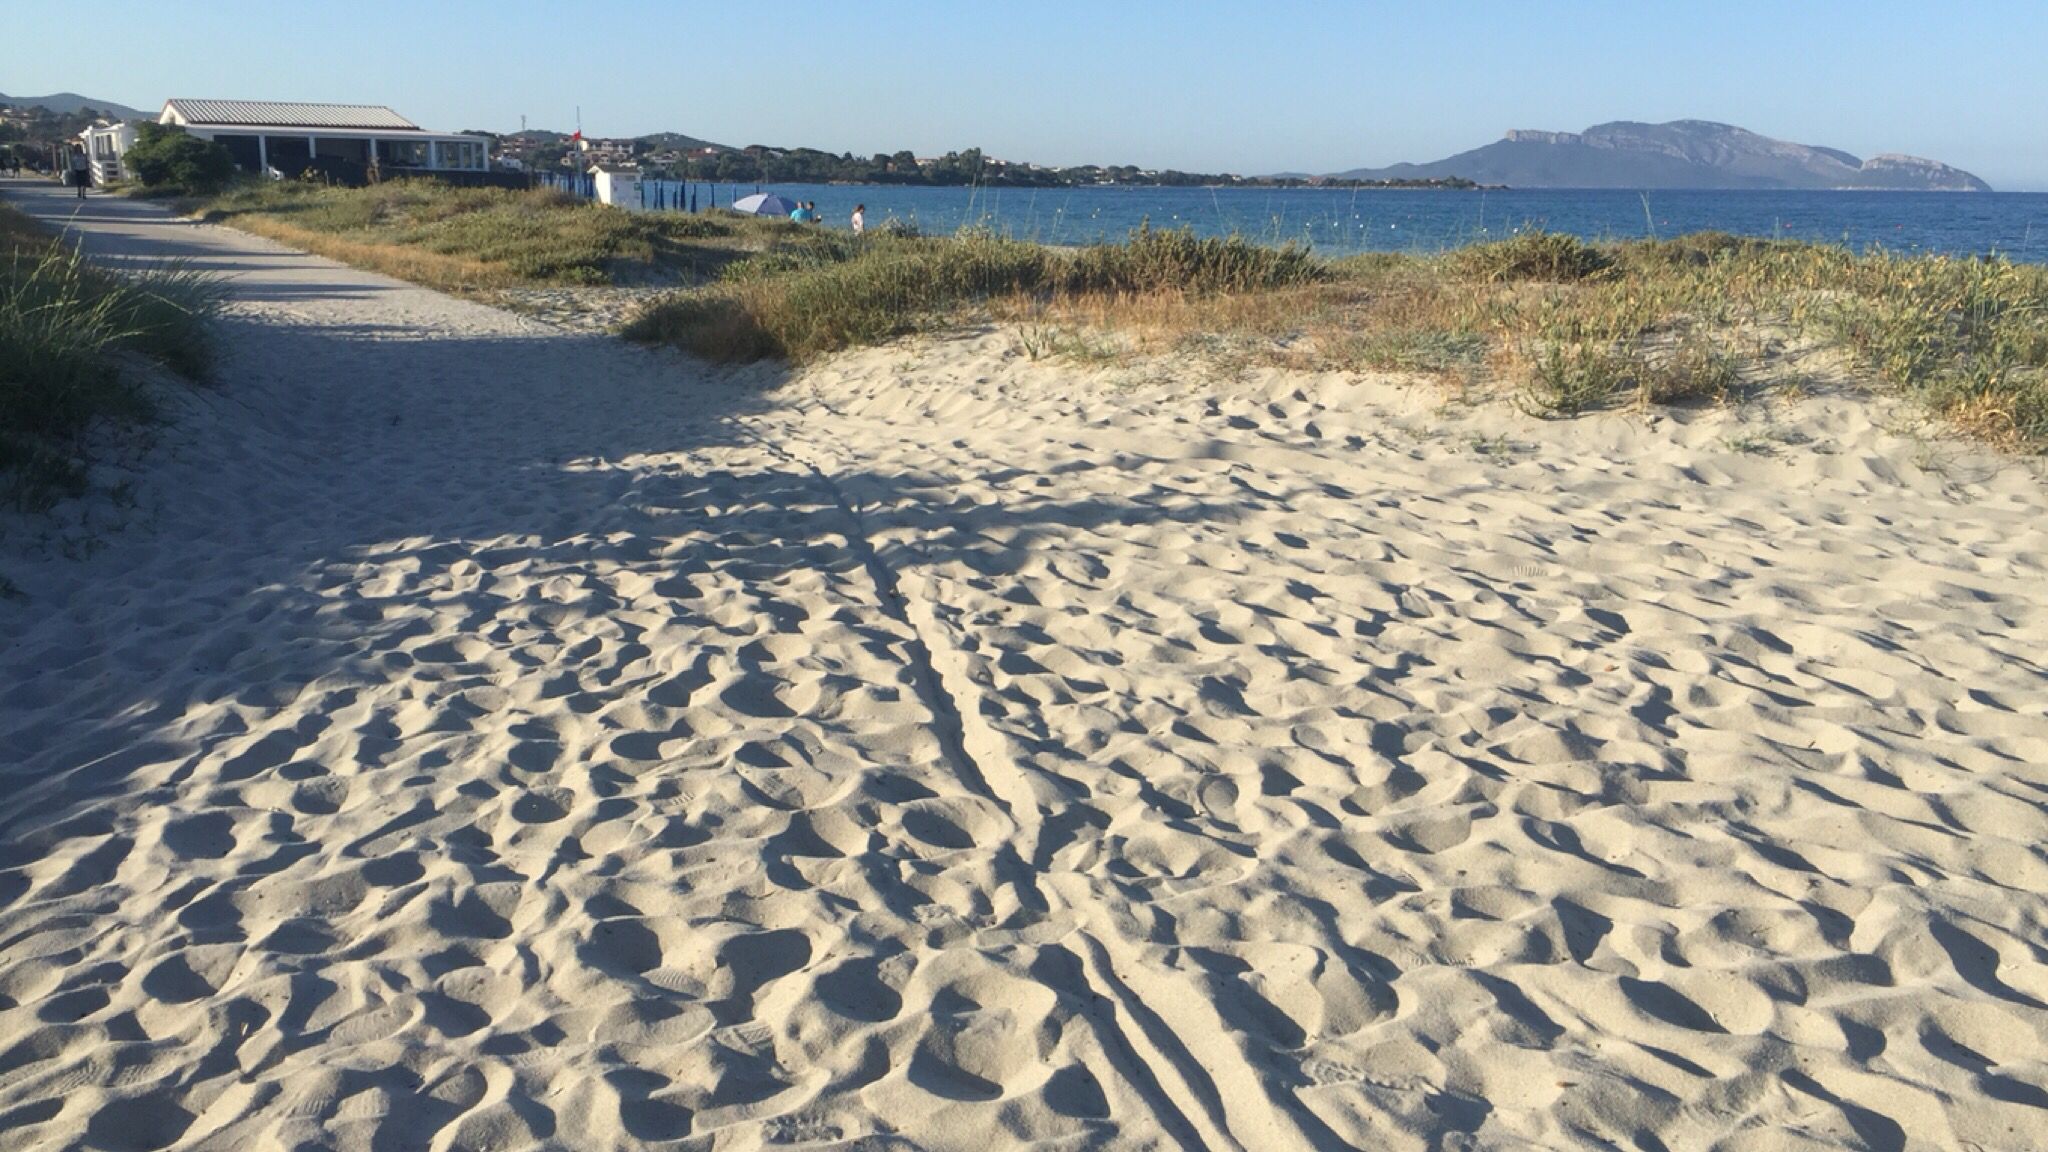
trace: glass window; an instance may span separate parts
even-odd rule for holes
[[[378,144],[379,158],[384,164],[395,167],[426,167],[429,161],[427,141],[422,140],[380,140]]]

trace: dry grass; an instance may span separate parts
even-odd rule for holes
[[[2048,268],[1988,259],[1860,254],[1833,247],[1707,234],[1598,248],[1541,236],[1431,257],[1372,256],[1334,263],[1320,283],[1215,297],[1159,292],[1140,300],[1073,298],[1034,302],[1040,322],[1136,334],[1139,349],[1228,347],[1230,356],[1299,367],[1393,370],[1512,390],[1528,411],[1562,417],[1624,406],[1700,405],[1724,402],[1773,378],[1775,343],[1847,352],[1872,386],[1913,399],[1966,433],[2016,452],[2048,449]]]
[[[428,180],[404,180],[358,189],[275,182],[247,184],[187,206],[209,218],[344,262],[447,291],[467,293],[514,287],[640,283],[689,285],[704,282],[798,226],[785,222],[716,214],[635,213],[592,203],[550,190],[459,189]]]
[[[1759,332],[1846,351],[1878,387],[1914,398],[1971,434],[2026,452],[2048,447],[2048,269],[1993,260],[1898,256],[1713,233],[1608,246],[1540,232],[1432,257],[1370,255],[1330,263],[1299,250],[1141,229],[1124,243],[1060,251],[986,235],[855,237],[770,219],[623,212],[544,192],[516,193],[407,182],[358,191],[274,184],[242,188],[205,204],[211,214],[284,242],[430,286],[461,292],[546,284],[670,283],[682,289],[637,318],[627,334],[723,361],[804,360],[989,313],[1039,327],[1022,342],[1046,354],[1088,359],[1193,349],[1240,363],[1401,371],[1514,390],[1530,411],[1562,416],[1622,406],[1717,403],[1772,377]]]
[[[772,357],[798,362],[953,321],[967,308],[1014,309],[1039,299],[1088,302],[1149,301],[1158,298],[1252,301],[1329,276],[1328,269],[1301,250],[1264,248],[1236,239],[1219,240],[1140,229],[1127,243],[1066,251],[975,232],[948,238],[846,236],[823,232],[777,239],[764,251],[727,269],[721,284],[710,290],[677,296],[644,311],[625,331],[631,338],[676,345],[712,360],[737,363]]]
[[[173,263],[128,276],[97,269],[15,209],[0,206],[0,500],[35,510],[84,488],[89,464],[89,433],[105,424],[145,422],[155,414],[154,397],[147,382],[134,370],[137,357],[155,362],[194,380],[204,377],[212,364],[211,320],[222,298],[219,282]]]
[[[383,242],[371,242],[301,226],[289,220],[251,212],[232,218],[236,228],[350,265],[445,291],[461,293],[526,285],[532,282],[502,265],[494,265],[474,257],[448,254]]]

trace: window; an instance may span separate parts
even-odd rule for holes
[[[429,160],[427,142],[422,140],[379,140],[378,145],[379,160],[384,164],[394,167],[427,167]]]

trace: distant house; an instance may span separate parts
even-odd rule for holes
[[[583,164],[593,168],[626,165],[632,162],[634,155],[634,142],[629,139],[581,138],[577,141]]]
[[[78,139],[89,161],[94,184],[102,185],[125,177],[121,157],[135,143],[137,131],[133,123],[103,123],[90,126],[80,133]]]
[[[274,169],[288,173],[332,165],[366,169],[398,169],[437,172],[487,171],[489,163],[488,139],[479,136],[430,132],[385,106],[174,98],[166,102],[157,121],[224,146],[242,169],[258,172]]]

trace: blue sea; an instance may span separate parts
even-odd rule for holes
[[[2048,193],[1784,192],[1780,191],[1424,190],[1103,187],[1054,189],[793,185],[695,185],[700,209],[761,190],[816,203],[828,225],[844,228],[855,204],[865,203],[870,228],[894,218],[913,223],[930,235],[974,225],[1037,242],[1075,245],[1120,238],[1143,223],[1213,235],[1239,234],[1266,243],[1301,242],[1328,256],[1373,251],[1430,252],[1539,228],[1595,239],[1666,237],[1706,230],[1883,248],[1904,253],[1997,254],[2021,261],[2048,263]],[[673,208],[678,186],[668,183],[658,195]],[[645,185],[650,207],[658,194],[651,180]]]

